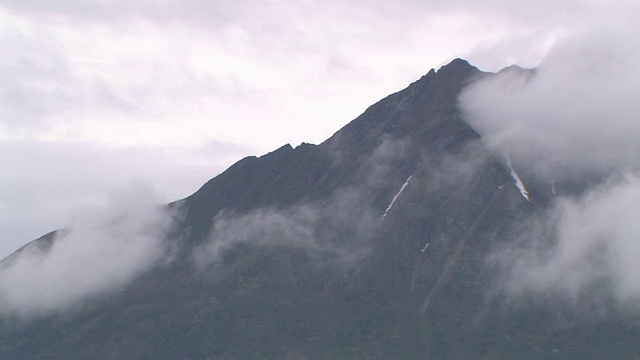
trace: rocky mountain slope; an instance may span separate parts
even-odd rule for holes
[[[589,300],[576,303],[560,296],[519,297],[504,292],[505,270],[494,256],[502,247],[511,246],[530,218],[546,210],[548,192],[532,178],[521,179],[533,189],[528,200],[523,194],[507,161],[492,154],[462,116],[457,98],[464,87],[482,77],[492,76],[458,59],[438,70],[433,70],[403,90],[382,99],[322,144],[286,145],[264,156],[242,159],[187,198],[166,206],[174,222],[162,242],[167,255],[118,291],[104,293],[66,309],[27,317],[9,314],[0,320],[0,358],[13,359],[536,359],[545,358],[578,359],[633,358],[640,355],[638,317],[612,303],[606,287],[594,288]],[[13,266],[25,252],[53,252],[66,235],[58,232],[37,240],[2,262],[0,272]]]

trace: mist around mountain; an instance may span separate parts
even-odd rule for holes
[[[636,97],[640,69],[634,64],[640,57],[640,51],[625,40],[625,34],[605,26],[600,33],[593,32],[555,47],[538,69],[532,71],[512,67],[467,88],[460,98],[466,121],[476,130],[493,153],[509,161],[526,180],[528,187],[545,205],[545,216],[534,220],[534,228],[551,228],[555,242],[551,251],[539,243],[539,235],[522,235],[528,249],[515,260],[514,288],[518,292],[563,292],[575,299],[583,296],[594,283],[604,283],[612,287],[619,303],[636,303],[640,294],[640,283],[636,280],[640,271],[635,260],[640,252],[638,226],[634,220],[640,209],[637,205],[640,176],[640,127]]]
[[[79,214],[77,223],[30,243],[0,263],[0,357],[14,359],[140,359],[354,359],[530,359],[551,358],[574,359],[633,358],[640,355],[638,316],[637,215],[640,193],[637,164],[639,152],[632,80],[637,74],[613,69],[584,78],[589,62],[567,66],[561,53],[535,71],[511,67],[496,74],[484,73],[460,58],[369,107],[363,114],[321,144],[286,145],[266,155],[242,159],[188,197],[165,206],[155,205],[152,193],[141,184],[115,193],[106,209],[88,209]]]

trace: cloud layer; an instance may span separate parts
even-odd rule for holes
[[[640,284],[637,280],[640,273],[640,266],[637,260],[640,255],[640,227],[636,219],[640,211],[640,176],[630,175],[624,178],[601,185],[580,198],[560,198],[544,217],[529,219],[527,231],[520,235],[521,247],[508,247],[495,254],[494,260],[508,267],[509,271],[505,285],[509,292],[520,295],[530,295],[551,294],[578,300],[594,289],[599,289],[599,295],[611,295],[622,304],[640,301]],[[609,288],[613,293],[607,294]]]
[[[27,242],[53,230],[68,227],[72,221],[72,211],[83,204],[107,204],[110,189],[125,187],[132,181],[144,181],[164,190],[158,194],[158,201],[167,202],[187,196],[209,179],[212,175],[220,171],[243,155],[247,149],[223,143],[211,142],[195,149],[158,149],[143,147],[116,149],[106,148],[98,144],[82,142],[37,142],[17,141],[0,142],[0,166],[3,170],[0,180],[0,259],[8,255]]]
[[[637,115],[640,110],[636,96],[640,89],[640,50],[640,39],[628,39],[624,32],[616,32],[603,39],[598,36],[575,40],[556,48],[534,73],[514,68],[505,71],[468,89],[460,98],[471,124],[495,151],[512,158],[517,162],[533,168],[534,172],[549,179],[559,179],[573,178],[604,170],[619,170],[638,167],[640,163],[640,126]]]
[[[335,262],[350,262],[363,256],[370,250],[371,241],[380,227],[384,210],[379,204],[375,204],[377,194],[388,185],[397,164],[407,155],[408,143],[403,140],[385,138],[375,149],[350,176],[357,176],[358,180],[355,184],[340,188],[327,199],[313,203],[302,203],[284,208],[268,208],[256,209],[246,214],[239,214],[222,212],[212,219],[213,226],[208,242],[194,251],[194,259],[197,267],[201,269],[219,264],[225,252],[239,245],[278,246],[286,246],[305,250],[313,258],[327,258]],[[339,163],[353,159],[344,159],[340,147],[333,148],[334,161]]]
[[[126,189],[114,191],[111,195],[109,204],[105,207],[88,207],[78,210],[70,228],[59,233],[49,251],[43,251],[36,247],[29,246],[8,262],[0,273],[0,314],[14,314],[22,316],[31,316],[64,310],[80,305],[83,301],[120,290],[149,268],[171,255],[165,241],[166,233],[172,224],[172,215],[160,209],[154,194],[148,187],[138,184]]]
[[[640,276],[640,269],[634,260],[640,248],[640,239],[637,218],[640,213],[640,183],[637,172],[640,167],[640,106],[636,98],[640,90],[640,39],[638,21],[628,21],[639,13],[631,11],[626,18],[615,22],[605,16],[581,33],[556,44],[534,72],[515,67],[490,76],[468,88],[459,98],[467,120],[481,135],[492,150],[507,161],[511,160],[528,175],[527,181],[541,183],[564,180],[565,184],[589,184],[588,179],[599,178],[598,185],[592,185],[583,192],[569,191],[554,198],[542,217],[531,218],[522,234],[510,242],[522,246],[499,250],[496,258],[511,269],[508,289],[518,294],[556,293],[576,299],[595,286],[607,284],[599,290],[612,289],[614,296],[621,302],[640,299],[640,288],[635,280]]]

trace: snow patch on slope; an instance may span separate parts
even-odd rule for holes
[[[516,185],[520,192],[523,197],[528,201],[530,201],[530,199],[529,194],[524,184],[516,172],[513,168],[510,161],[509,160],[507,164],[510,170],[511,175],[515,181]]]
[[[384,219],[388,213],[391,209],[398,198],[400,196],[407,186],[412,178],[413,175],[410,175],[401,187],[400,189],[395,195],[382,216],[381,219]]]

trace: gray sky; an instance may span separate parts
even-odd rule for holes
[[[482,69],[493,71],[514,63],[528,68],[539,65],[553,45],[594,30],[603,18],[622,23],[637,20],[638,6],[634,1],[543,0],[533,2],[452,0],[356,1],[254,1],[160,0],[156,1],[4,0],[0,6],[0,257],[4,257],[21,245],[53,229],[74,223],[74,216],[82,206],[107,203],[108,194],[133,182],[154,188],[162,203],[184,197],[243,156],[262,154],[285,143],[320,142],[361,113],[367,106],[454,58],[463,57]]]

